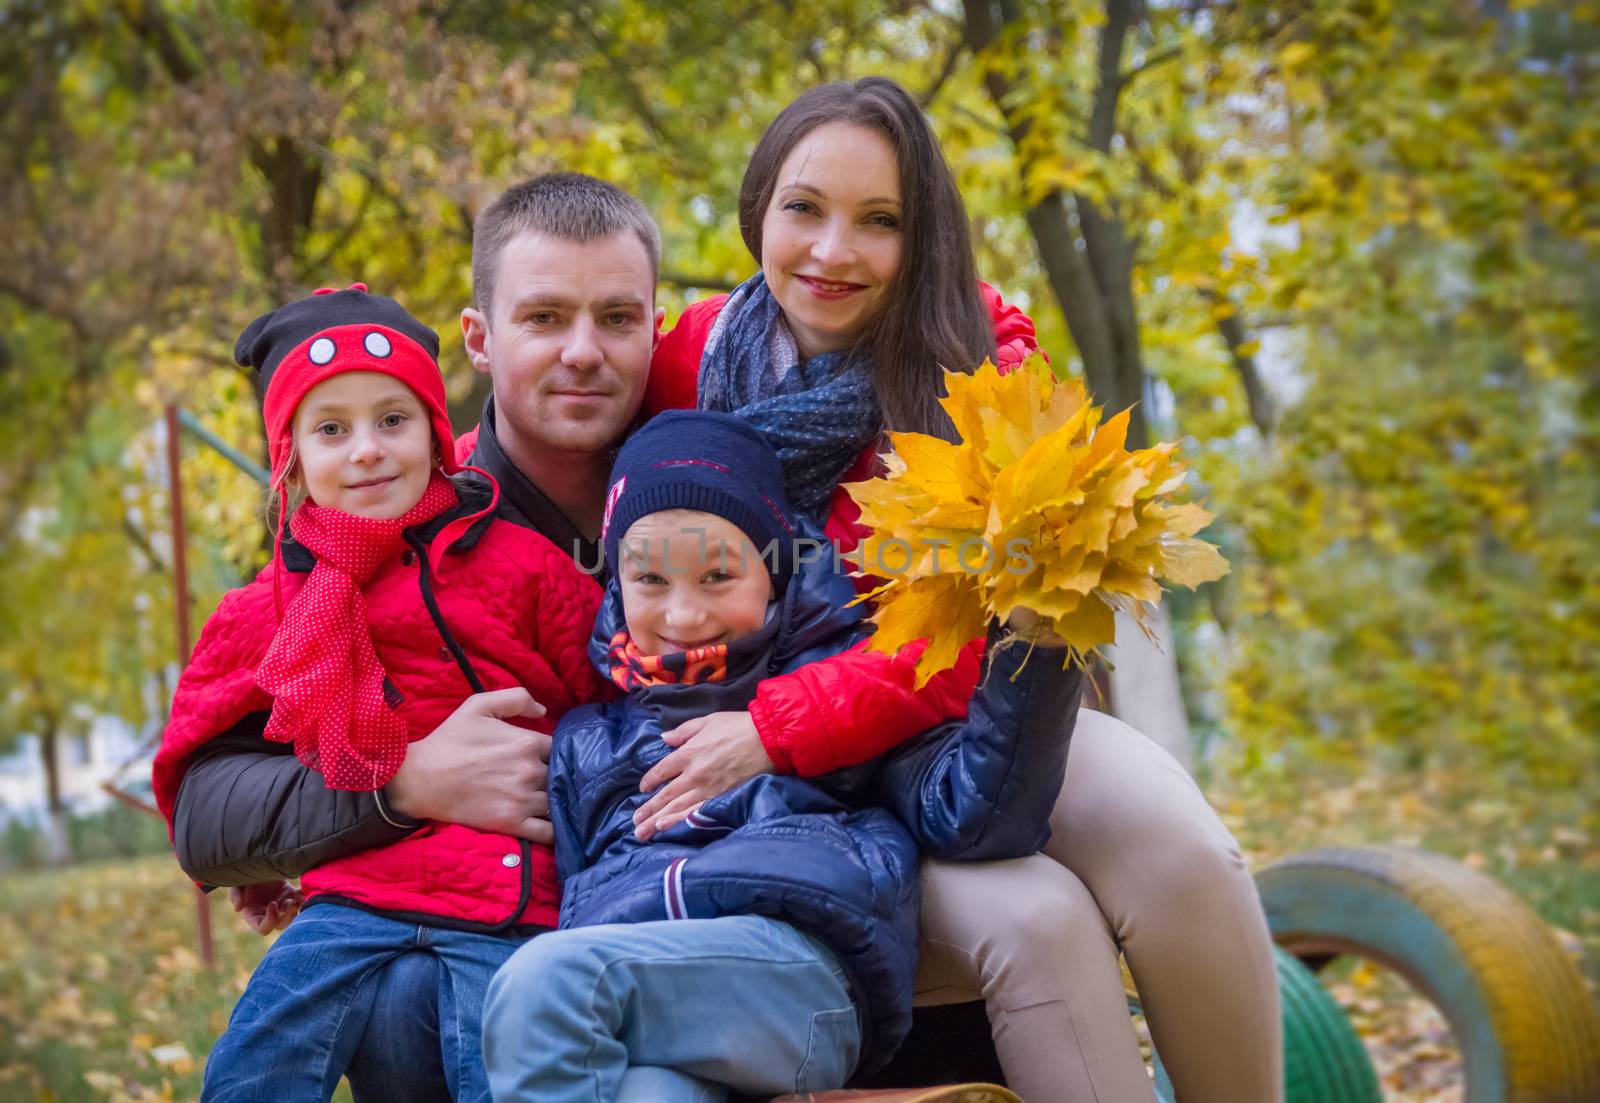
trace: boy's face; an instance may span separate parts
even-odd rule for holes
[[[751,541],[740,529],[722,517],[700,511],[670,510],[643,516],[620,539],[617,565],[626,623],[635,645],[646,655],[672,654],[734,641],[761,628],[773,590],[770,573]]]
[[[323,381],[306,393],[294,415],[295,468],[309,496],[317,505],[372,519],[393,519],[402,516],[421,500],[436,462],[432,428],[421,401],[407,385],[384,373],[359,371],[342,373]]]

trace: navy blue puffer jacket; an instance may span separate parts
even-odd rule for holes
[[[641,777],[671,751],[659,735],[692,717],[745,708],[760,680],[843,650],[865,632],[862,607],[845,608],[856,592],[826,557],[800,568],[762,630],[731,645],[727,681],[696,685],[652,685],[617,702],[572,710],[555,732],[548,784],[559,874],[563,882],[562,927],[755,914],[786,921],[830,945],[850,974],[865,1028],[861,1072],[888,1060],[909,1029],[916,956],[919,895],[918,850],[940,857],[975,860],[1015,857],[1038,851],[1048,837],[1047,817],[1061,787],[1080,686],[1080,672],[1060,669],[1059,652],[1040,652],[1024,663],[1026,647],[989,648],[986,675],[965,721],[948,723],[867,764],[814,779],[763,774],[706,803],[687,820],[643,843],[634,835],[633,812],[648,798],[638,790]],[[610,643],[624,624],[618,585],[611,583],[590,644],[591,658],[606,672]]]

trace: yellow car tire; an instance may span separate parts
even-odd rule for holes
[[[1356,955],[1392,968],[1438,1007],[1449,1023],[1464,1059],[1467,1103],[1597,1103],[1600,1099],[1600,1017],[1582,974],[1551,931],[1526,904],[1494,880],[1442,856],[1413,848],[1383,846],[1319,849],[1290,857],[1263,870],[1256,879],[1275,941],[1314,968],[1337,956]]]

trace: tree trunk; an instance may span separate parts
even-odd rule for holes
[[[72,857],[66,810],[62,796],[60,772],[60,738],[59,727],[54,717],[47,715],[44,728],[39,735],[41,756],[46,780],[47,798],[47,811],[44,828],[46,862],[54,867],[68,864]]]
[[[1149,444],[1143,406],[1144,373],[1139,346],[1137,312],[1132,290],[1132,245],[1115,211],[1105,211],[1083,195],[1052,190],[1027,211],[1027,221],[1048,278],[1080,356],[1091,393],[1112,414],[1131,407],[1127,446],[1138,449]],[[1130,0],[1108,0],[1099,53],[1099,78],[1087,133],[1089,147],[1108,153],[1115,133],[1117,104],[1122,84],[1120,61],[1134,17]],[[969,0],[965,8],[967,41],[975,54],[993,44],[1005,24],[1017,18],[1012,0],[1003,0],[997,7],[988,0]],[[992,69],[983,78],[992,102],[1004,118],[1019,155],[1030,126],[1011,97],[1015,83]],[[1023,163],[1019,174],[1025,177],[1029,166]]]
[[[1112,710],[1117,717],[1151,738],[1175,757],[1186,769],[1193,769],[1187,715],[1176,663],[1175,642],[1166,604],[1158,606],[1151,623],[1157,642],[1150,641],[1127,614],[1117,615],[1117,645],[1106,650],[1114,668],[1109,674]]]
[[[1049,280],[1079,354],[1092,395],[1112,413],[1131,408],[1127,440],[1130,450],[1150,444],[1142,403],[1145,381],[1132,279],[1133,246],[1115,209],[1104,209],[1082,194],[1052,191],[1027,211],[1027,220]],[[1152,646],[1132,624],[1119,623],[1119,669],[1111,678],[1110,707],[1114,713],[1152,738],[1187,765],[1190,737],[1166,611],[1161,611],[1165,650]],[[1087,145],[1103,154],[1109,153],[1116,130],[1116,112],[1123,81],[1121,61],[1127,39],[1138,18],[1133,0],[1107,0],[1098,55],[1098,81],[1087,126]],[[976,54],[995,43],[1005,25],[1019,18],[1015,0],[966,0],[965,13],[967,43]],[[1015,83],[995,67],[984,74],[986,91],[1005,121],[1019,155],[1030,126],[1012,95]],[[1026,178],[1028,165],[1022,164],[1019,175]]]
[[[301,244],[313,221],[316,198],[322,179],[322,167],[319,161],[305,151],[300,143],[289,137],[278,136],[252,142],[250,154],[252,162],[265,179],[270,189],[271,201],[261,217],[262,245],[261,268],[279,301],[285,300],[296,294]]]

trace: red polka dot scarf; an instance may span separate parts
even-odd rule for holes
[[[304,584],[284,610],[278,629],[254,676],[257,685],[273,697],[273,709],[264,733],[268,739],[293,743],[298,758],[321,773],[330,789],[375,791],[391,779],[404,759],[408,742],[407,725],[385,697],[385,674],[372,643],[361,589],[383,564],[404,551],[403,530],[433,519],[457,503],[457,494],[448,480],[436,471],[417,505],[401,517],[387,520],[365,518],[306,502],[293,513],[289,531],[318,560]]]

